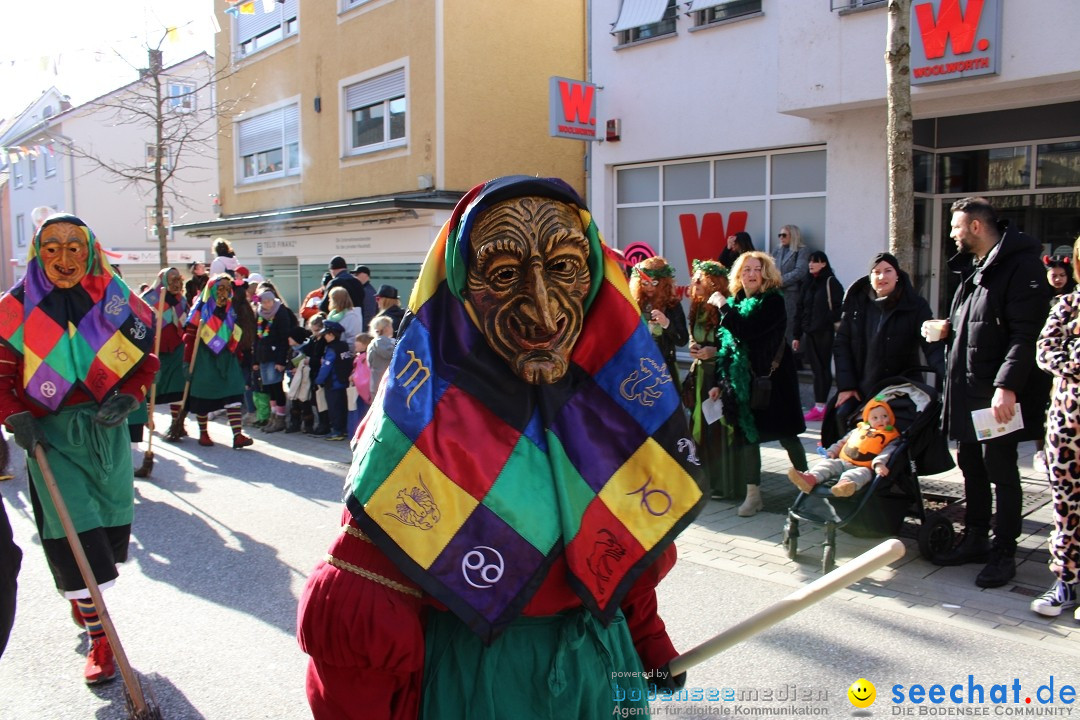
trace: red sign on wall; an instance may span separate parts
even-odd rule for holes
[[[915,0],[912,6],[911,59],[911,84],[916,85],[998,73],[1000,64],[1001,0]]]
[[[596,116],[597,86],[588,82],[553,76],[549,83],[549,134],[554,137],[561,137],[580,140],[597,140],[597,121]]]

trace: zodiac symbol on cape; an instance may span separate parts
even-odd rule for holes
[[[679,439],[676,446],[678,451],[687,451],[687,462],[688,462],[694,465],[700,465],[700,461],[696,455],[696,446],[692,439],[684,437],[684,438]]]
[[[662,362],[658,363],[651,358],[642,358],[640,368],[631,373],[620,385],[620,393],[626,400],[635,401],[646,407],[652,407],[656,399],[660,398],[662,394],[658,388],[663,385],[671,383],[671,378],[666,364]]]
[[[608,530],[602,529],[591,553],[587,560],[587,565],[596,577],[598,582],[598,586],[602,591],[604,585],[615,572],[614,566],[622,561],[627,552],[626,548],[621,545],[615,535]]]
[[[423,530],[430,530],[441,518],[441,513],[430,492],[420,476],[417,477],[419,485],[399,490],[396,497],[397,501],[395,508],[396,513],[383,513],[389,517],[393,518],[404,524],[413,526]]]

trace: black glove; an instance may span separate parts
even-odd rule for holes
[[[33,452],[34,448],[39,444],[45,449],[49,448],[40,425],[28,410],[10,415],[6,421],[12,431],[15,442],[22,448],[28,452]]]
[[[672,676],[669,669],[669,665],[666,664],[660,668],[653,670],[647,678],[649,685],[655,688],[655,692],[662,692],[666,690],[672,693],[683,688],[686,682],[687,674],[685,671],[677,676]]]
[[[128,415],[138,407],[140,403],[135,397],[127,394],[120,393],[109,398],[101,405],[94,419],[99,424],[109,428],[117,427],[126,419]]]

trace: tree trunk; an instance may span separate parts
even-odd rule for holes
[[[150,70],[154,89],[155,111],[155,141],[154,186],[155,232],[158,240],[160,268],[168,267],[168,227],[165,221],[165,184],[163,180],[164,169],[163,164],[168,157],[164,136],[165,114],[166,109],[162,89],[162,51],[150,48],[149,53]]]
[[[889,247],[903,268],[910,272],[914,271],[914,195],[913,186],[911,90],[910,77],[910,24],[911,0],[888,0],[888,28],[886,60],[887,82],[887,146],[889,205]]]

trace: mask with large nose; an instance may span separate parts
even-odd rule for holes
[[[41,231],[39,257],[47,278],[57,288],[68,289],[78,285],[86,274],[89,254],[89,244],[86,229],[73,223],[65,222],[53,222],[43,227]]]
[[[591,286],[588,259],[589,245],[578,211],[574,206],[546,198],[529,196],[503,201],[487,209],[477,218],[470,235],[471,254],[467,278],[467,296],[476,311],[481,330],[491,348],[524,380],[532,384],[555,383],[566,374],[571,353],[582,329],[585,299]]]

